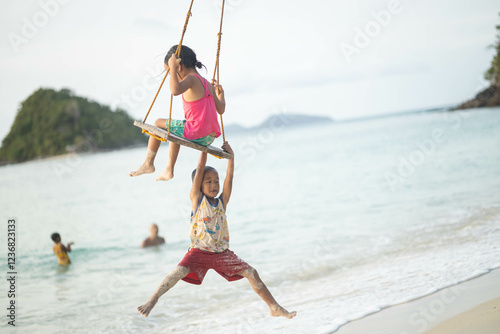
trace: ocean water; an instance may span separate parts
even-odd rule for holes
[[[280,304],[299,313],[291,320],[270,317],[266,306],[253,291],[245,279],[229,283],[211,270],[200,287],[180,282],[162,297],[148,318],[141,317],[135,308],[147,300],[165,276],[181,260],[189,245],[190,174],[199,156],[198,151],[182,148],[173,181],[156,183],[154,174],[130,179],[127,174],[144,160],[145,148],[67,156],[0,167],[1,209],[4,225],[0,234],[0,262],[7,264],[7,219],[16,218],[17,279],[16,292],[16,328],[7,325],[7,281],[2,279],[2,333],[333,333],[343,325],[389,306],[408,301],[485,273],[500,266],[500,108],[451,113],[445,112],[420,113],[361,121],[315,125],[302,129],[288,126],[286,119],[278,120],[274,126],[242,134],[227,134],[236,154],[236,172],[231,200],[227,210],[231,239],[231,249],[255,268]],[[74,241],[70,267],[60,267],[52,250],[51,232],[60,232],[64,243]],[[152,222],[156,222],[168,245],[147,249],[139,248]],[[227,161],[209,157],[208,164],[217,168],[223,179]],[[157,174],[166,164],[167,150],[162,145],[157,160]]]

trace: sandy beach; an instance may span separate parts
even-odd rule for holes
[[[465,312],[445,321],[434,328],[427,332],[427,334],[440,334],[445,333],[449,334],[470,333],[500,333],[500,298],[495,299],[478,306],[469,311]]]
[[[347,324],[336,332],[340,334],[412,334],[416,333],[435,334],[500,334],[500,268],[483,275],[439,291],[431,295],[409,302],[390,307],[367,317]]]

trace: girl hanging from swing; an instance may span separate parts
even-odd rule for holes
[[[176,96],[182,94],[182,98],[185,120],[170,120],[170,132],[181,137],[203,146],[208,146],[222,133],[217,119],[217,114],[223,115],[225,108],[224,92],[221,85],[212,85],[198,73],[197,68],[201,69],[203,65],[197,58],[193,50],[182,44],[179,57],[175,56],[177,45],[173,45],[167,54],[164,61],[165,70],[170,71],[170,89],[172,94]],[[154,161],[161,141],[150,135],[145,161],[138,169],[128,174],[132,177],[155,172]],[[168,181],[174,177],[174,168],[180,148],[180,144],[169,142],[169,158],[166,168],[155,180],[160,181]],[[167,130],[169,119],[159,118],[153,123],[157,127]]]

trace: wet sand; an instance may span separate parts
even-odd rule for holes
[[[413,301],[393,306],[361,319],[349,323],[339,329],[336,333],[341,334],[415,334],[419,333],[432,334],[500,334],[500,268],[486,274],[461,283],[451,287],[440,290],[435,293]]]

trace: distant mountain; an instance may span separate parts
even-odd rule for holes
[[[285,115],[274,115],[270,117],[262,123],[259,127],[261,128],[265,127],[266,128],[274,126],[278,126],[281,124],[288,127],[297,126],[316,124],[332,123],[334,119],[324,116],[314,116],[299,114],[287,114]]]
[[[323,116],[315,116],[300,114],[280,114],[278,115],[273,115],[268,118],[260,124],[256,126],[250,127],[244,127],[240,125],[236,124],[229,125],[225,127],[228,132],[235,133],[239,133],[253,131],[266,128],[272,129],[277,128],[294,127],[308,125],[319,124],[332,123],[335,121],[329,117]]]
[[[20,162],[38,158],[48,157],[73,152],[86,152],[107,149],[115,149],[147,142],[147,138],[137,127],[133,126],[133,119],[123,110],[112,111],[109,107],[76,95],[67,89],[56,90],[40,88],[23,101],[8,135],[3,139],[0,151],[0,163]]]

